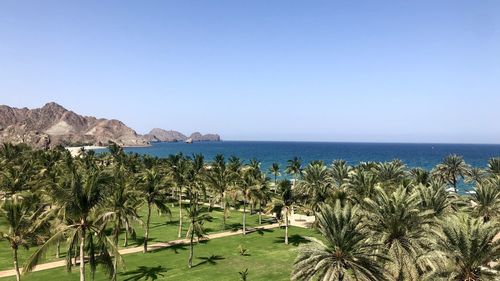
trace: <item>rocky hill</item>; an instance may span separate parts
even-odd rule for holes
[[[148,145],[148,141],[119,120],[98,119],[94,117],[82,116],[68,110],[56,103],[52,102],[47,104],[41,108],[32,109],[24,108],[15,108],[3,105],[0,105],[0,142],[25,143],[35,147],[51,147],[59,145],[71,146],[72,145],[107,145],[110,140],[122,146],[144,146]]]
[[[216,134],[206,134],[204,135],[198,132],[193,133],[189,137],[177,131],[169,130],[165,130],[157,128],[153,128],[148,134],[144,135],[145,139],[151,142],[171,142],[186,141],[190,139],[195,142],[202,141],[220,141],[220,136]]]
[[[178,131],[170,130],[165,130],[158,128],[154,128],[147,134],[143,136],[149,141],[152,142],[170,142],[185,141],[188,137]]]

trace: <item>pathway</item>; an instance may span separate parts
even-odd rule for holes
[[[176,245],[189,243],[189,239],[179,239],[174,241],[155,243],[148,246],[148,251],[156,250],[169,247]],[[65,260],[59,260],[61,261],[56,261],[42,264],[38,265],[33,271],[39,271],[67,266]],[[242,234],[242,229],[237,231],[230,231],[211,234],[207,235],[206,239],[213,239],[227,237]],[[276,224],[271,224],[253,228],[248,228],[247,233],[255,232],[256,231],[276,228],[280,226],[279,224],[275,223]],[[129,254],[134,253],[138,253],[143,251],[143,246],[137,246],[139,247],[126,248],[119,251],[121,255]],[[0,278],[4,277],[15,276],[15,269],[0,271]]]

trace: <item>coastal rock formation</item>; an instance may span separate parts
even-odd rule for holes
[[[154,128],[147,134],[143,136],[149,141],[156,142],[170,142],[185,141],[188,137],[178,131],[170,130],[165,130],[158,128]]]
[[[15,108],[3,105],[0,106],[0,142],[25,143],[32,146],[40,148],[61,145],[69,146],[72,145],[106,145],[111,141],[123,146],[143,146],[148,145],[147,140],[140,136],[133,130],[120,121],[116,120],[100,119],[93,117],[79,115],[66,109],[57,103],[51,102],[40,108],[33,109],[23,108]]]
[[[220,141],[220,136],[217,134],[206,134],[202,135],[202,134],[198,132],[194,132],[196,133],[190,134],[192,135],[188,138],[192,139],[193,142],[202,141]]]
[[[218,134],[206,134],[204,135],[198,132],[193,133],[189,137],[177,131],[170,130],[166,130],[155,128],[150,131],[149,133],[144,136],[147,141],[154,142],[185,142],[188,140],[192,140],[189,142],[210,141],[220,141],[221,139]]]

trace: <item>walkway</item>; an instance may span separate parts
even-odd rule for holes
[[[148,246],[148,251],[156,250],[173,246],[181,244],[189,244],[189,239],[179,239],[174,241],[155,243]],[[61,267],[67,266],[65,260],[53,261],[55,262],[44,263],[37,266],[33,271],[39,271]],[[206,239],[213,239],[226,237],[238,235],[242,234],[242,229],[237,231],[230,231],[211,234],[207,235]],[[276,223],[274,224],[266,225],[258,227],[252,228],[247,228],[247,233],[255,232],[256,231],[276,228],[280,226],[280,225]],[[143,251],[143,246],[137,246],[139,247],[127,248],[123,249],[119,251],[121,255],[124,255],[134,253],[138,253]],[[4,277],[15,276],[15,269],[0,271],[0,278]]]

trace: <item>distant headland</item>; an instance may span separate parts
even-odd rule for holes
[[[105,146],[112,142],[124,147],[147,146],[152,142],[164,141],[169,142],[193,140],[191,141],[220,141],[220,136],[216,134],[208,134],[204,135],[198,132],[193,133],[188,137],[176,131],[155,128],[145,135],[141,135],[117,119],[107,119],[90,116],[83,116],[69,110],[54,102],[50,102],[39,108],[32,109],[24,108],[16,108],[5,105],[0,105],[0,143],[24,143],[32,147],[43,148],[54,147],[59,145],[68,146]]]

